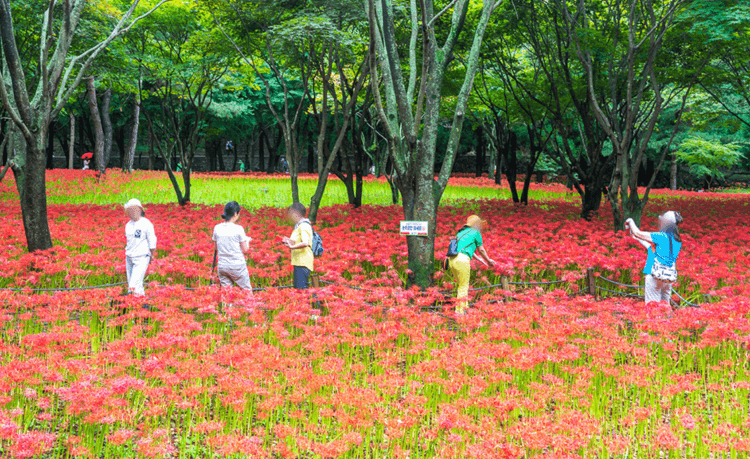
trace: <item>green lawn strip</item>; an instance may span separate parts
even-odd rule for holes
[[[192,180],[191,200],[194,204],[215,205],[235,200],[248,209],[255,209],[263,207],[284,207],[292,204],[289,181],[284,179],[274,179],[227,177],[197,177]],[[50,186],[49,199],[50,204],[92,204],[103,205],[120,204],[135,196],[145,204],[163,204],[176,202],[175,193],[169,181],[163,180],[146,179],[119,186],[108,192],[88,188],[78,193],[70,189],[81,185],[76,183],[68,184],[54,184]],[[469,200],[492,199],[511,199],[510,190],[486,187],[448,186],[442,202],[447,203]],[[382,182],[366,181],[364,185],[363,204],[388,205],[392,203],[390,185]],[[336,179],[329,182],[322,200],[322,206],[348,203],[346,186]],[[577,195],[536,189],[530,189],[530,201],[561,199],[578,201]],[[309,203],[317,184],[317,179],[299,179],[300,198],[303,203]],[[8,199],[9,195],[1,198]]]

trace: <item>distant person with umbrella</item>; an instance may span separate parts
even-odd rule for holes
[[[81,157],[83,161],[83,166],[82,170],[89,170],[90,168],[90,162],[93,157],[93,153],[91,152],[86,152],[88,153],[84,153]]]

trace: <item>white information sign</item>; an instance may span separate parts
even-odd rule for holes
[[[428,222],[424,221],[400,221],[400,235],[405,236],[428,236]]]

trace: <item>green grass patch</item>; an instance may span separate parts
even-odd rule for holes
[[[48,186],[48,203],[53,204],[87,204],[104,205],[121,204],[134,197],[139,199],[145,204],[163,204],[176,202],[176,194],[165,173],[161,178],[155,178],[153,173],[140,174],[136,171],[131,178],[120,178],[99,184],[91,177],[49,181]],[[193,177],[191,187],[191,203],[209,205],[223,204],[232,200],[240,202],[246,209],[257,209],[263,207],[286,207],[292,203],[290,181],[284,178],[265,178],[254,176],[218,176],[198,175]],[[512,199],[508,188],[471,186],[450,186],[446,188],[442,201],[443,205],[463,203],[470,206],[469,201],[493,199]],[[392,205],[391,187],[385,182],[367,180],[363,186],[363,204],[378,205]],[[348,203],[348,196],[344,183],[333,177],[328,183],[321,203],[322,207]],[[532,185],[529,195],[531,201],[557,200],[580,201],[576,194],[551,191],[547,189],[537,189]],[[308,204],[315,191],[317,178],[301,178],[298,182],[301,202]],[[17,193],[7,188],[0,193],[1,200],[17,200]]]

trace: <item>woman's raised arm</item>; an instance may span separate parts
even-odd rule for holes
[[[638,228],[632,218],[629,218],[625,223],[630,229],[633,236],[638,239],[650,243],[652,243],[651,233],[642,231]]]

